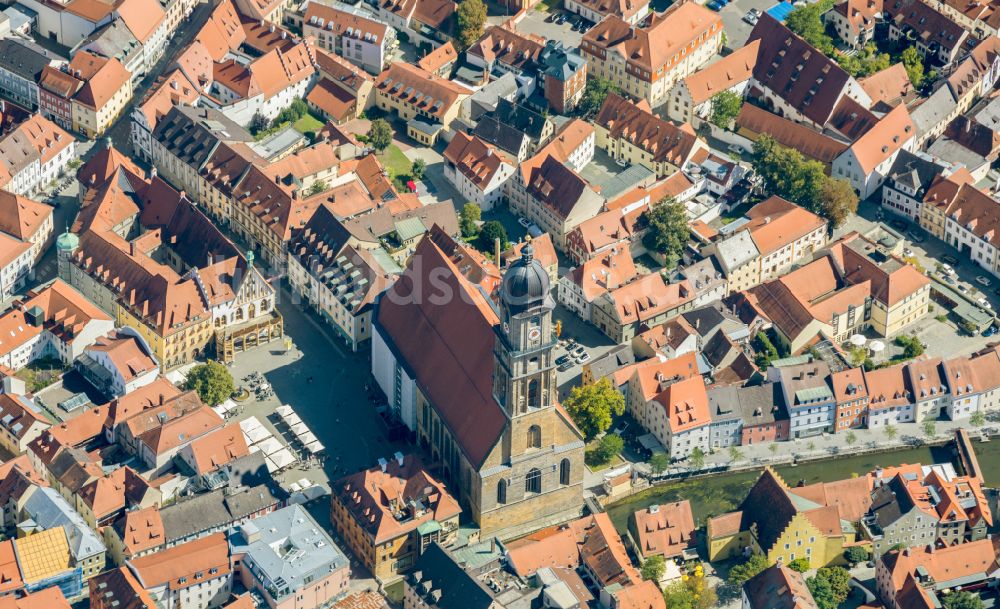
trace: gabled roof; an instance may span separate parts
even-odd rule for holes
[[[826,222],[814,214],[798,206],[775,195],[751,208],[746,215],[750,222],[746,225],[762,257],[772,253],[824,226]]]
[[[495,338],[494,327],[500,321],[487,296],[470,284],[444,252],[429,238],[420,241],[411,260],[420,260],[420,265],[410,265],[379,303],[374,322],[382,335],[390,341],[399,361],[410,369],[409,373],[438,412],[470,462],[477,468],[493,448],[507,421],[492,393],[492,355]],[[418,285],[427,286],[431,276],[450,288],[455,295],[444,304],[430,302],[436,299],[410,297]]]
[[[759,40],[754,40],[719,60],[686,77],[684,81],[695,106],[704,103],[716,95],[750,79],[756,64],[760,44]]]
[[[223,533],[216,533],[129,561],[128,566],[145,589],[150,590],[164,585],[173,591],[201,584],[205,582],[228,576],[232,569],[229,554],[229,545]]]
[[[69,67],[70,71],[85,83],[74,98],[77,102],[99,111],[122,89],[128,86],[131,76],[127,69],[116,58],[104,58],[84,50],[75,53]]]
[[[867,175],[873,172],[877,166],[897,152],[911,140],[916,134],[914,126],[905,105],[900,104],[884,116],[870,129],[855,141],[851,148],[863,173]]]
[[[701,142],[689,124],[678,126],[660,118],[651,112],[627,100],[616,93],[608,94],[594,122],[609,131],[609,138],[624,140],[650,154],[652,162],[666,162],[681,168]]]
[[[747,130],[756,136],[767,135],[783,146],[795,149],[807,157],[829,164],[848,148],[849,144],[819,132],[807,126],[769,112],[749,103],[744,103],[736,120],[737,127],[741,130]]]
[[[806,117],[818,125],[825,125],[852,77],[835,62],[813,47],[765,11],[758,20],[747,41],[760,41],[760,49],[754,71],[755,80],[773,92]]]

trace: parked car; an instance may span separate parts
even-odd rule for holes
[[[746,13],[743,18],[743,21],[751,25],[755,25],[759,19],[758,15],[753,12],[757,9],[752,9]]]
[[[1000,287],[996,287],[998,288],[994,289],[994,294],[998,296],[1000,296]]]
[[[590,360],[590,356],[589,354],[585,352],[575,360],[577,364],[583,364]]]
[[[915,243],[922,243],[925,239],[925,233],[921,230],[916,229],[912,229],[907,232],[907,236]]]
[[[899,230],[905,230],[907,227],[907,223],[899,218],[890,220],[890,225],[895,228]]]
[[[722,7],[716,0],[710,0],[706,5],[708,8],[714,11],[720,11]]]
[[[550,13],[546,16],[545,21],[547,23],[551,23],[557,19],[557,15],[553,13]]]
[[[564,372],[572,368],[575,364],[574,360],[570,359],[557,367],[557,371]]]
[[[989,279],[984,276],[980,275],[975,278],[975,282],[980,285],[984,287],[989,287],[991,283]]]
[[[990,337],[995,335],[998,331],[996,325],[992,325],[982,332],[982,337]]]
[[[907,257],[912,257],[915,255],[913,250],[909,248],[904,248],[903,251],[903,255]]]
[[[531,225],[531,221],[524,217],[519,217],[517,221],[519,225],[520,225],[525,228],[527,228]]]
[[[555,362],[557,366],[561,366],[563,364],[567,362],[571,362],[573,358],[570,354],[564,354],[556,359]]]
[[[948,275],[943,275],[943,277],[944,281],[950,285],[954,286],[958,283],[957,282],[952,276]]]
[[[556,17],[555,22],[556,24],[561,25],[565,23],[566,19],[567,19],[565,14],[561,13]]]
[[[726,148],[729,152],[735,155],[740,156],[745,152],[742,147],[736,144],[731,144]]]
[[[586,348],[581,345],[577,345],[568,352],[573,358],[578,358],[586,353]]]
[[[946,262],[953,265],[959,265],[959,260],[955,256],[948,254],[943,254],[940,258]]]
[[[953,268],[949,264],[943,263],[942,265],[941,263],[941,268],[942,272],[948,275],[954,275],[956,274]]]
[[[970,289],[967,285],[963,284],[959,284],[958,288],[960,292],[967,294],[968,294],[972,291]]]

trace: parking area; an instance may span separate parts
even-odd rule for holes
[[[884,210],[873,201],[864,201],[859,207],[858,213],[834,232],[834,239],[852,231],[869,232],[879,221],[907,238],[907,244],[903,254],[912,258],[926,271],[952,289],[971,296],[973,300],[982,298],[990,305],[985,310],[996,310],[1000,305],[1000,281],[988,272],[962,257],[951,247],[927,233],[903,217]],[[953,321],[941,319],[949,312],[938,304],[934,304],[934,310],[915,327],[911,329],[925,345],[928,354],[947,358],[972,353],[997,340],[996,336],[970,336],[960,331]],[[951,273],[943,270],[948,268],[953,269]],[[914,236],[922,240],[917,242]]]
[[[756,9],[763,12],[772,7],[776,4],[776,0],[734,0],[718,11],[722,20],[727,39],[726,46],[731,49],[737,49],[743,46],[754,26],[743,19],[749,10]]]
[[[559,15],[573,15],[561,10],[547,12],[532,10],[517,24],[517,30],[522,33],[536,35],[548,40],[561,41],[566,47],[577,48],[582,40],[583,32],[574,30],[571,23],[565,22],[561,24],[546,20]]]

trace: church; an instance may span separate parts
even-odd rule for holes
[[[522,249],[522,257],[507,268],[494,295],[467,279],[455,261],[428,235],[419,244],[403,276],[379,299],[373,321],[372,372],[397,416],[409,429],[429,461],[478,525],[483,536],[514,537],[579,516],[583,503],[584,437],[558,402],[552,314],[554,307],[547,270],[534,258],[530,243]]]

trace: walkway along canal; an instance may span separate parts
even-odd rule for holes
[[[747,471],[715,474],[704,477],[667,482],[608,506],[606,511],[618,530],[625,532],[629,515],[650,505],[668,503],[685,499],[689,500],[698,525],[704,525],[707,518],[736,509],[760,473],[760,469]],[[926,465],[954,461],[953,442],[941,445],[913,447],[878,453],[839,457],[835,456],[795,466],[783,465],[774,467],[789,485],[795,485],[801,480],[806,484],[832,481],[865,474],[879,467],[918,463]],[[992,487],[1000,485],[1000,440],[985,443],[973,442],[986,485]]]

